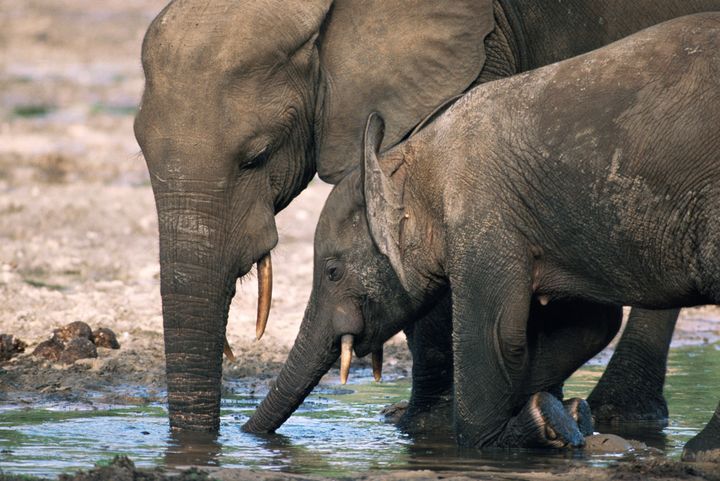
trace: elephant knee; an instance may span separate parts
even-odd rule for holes
[[[513,377],[522,372],[527,365],[528,359],[528,345],[525,331],[516,335],[506,335],[501,338],[500,343],[501,358],[507,372]]]

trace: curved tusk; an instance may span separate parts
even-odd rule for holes
[[[340,378],[342,385],[347,383],[352,356],[353,339],[353,335],[349,334],[346,334],[341,337],[341,355]]]
[[[259,340],[264,334],[269,315],[272,296],[272,262],[270,252],[257,261],[258,285],[258,301],[257,310],[256,333],[256,339]]]
[[[381,381],[382,377],[383,350],[382,346],[381,348],[372,352],[372,369],[374,378],[376,382]]]
[[[227,337],[225,337],[224,344],[224,353],[230,362],[234,362],[237,360],[236,359],[227,339]]]

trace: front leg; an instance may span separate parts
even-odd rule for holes
[[[452,424],[452,400],[453,374],[451,302],[449,293],[441,299],[428,314],[405,330],[413,360],[411,397],[407,408],[397,425],[406,432],[412,434],[427,432],[437,433],[437,429],[448,429]]]
[[[497,249],[486,249],[487,257],[475,252],[451,265],[450,279],[453,309],[453,334],[455,397],[455,428],[458,443],[465,446],[482,447],[548,447],[583,446],[584,440],[576,424],[556,397],[546,392],[527,394],[524,388],[529,381],[530,372],[527,333],[529,310],[532,292],[530,262],[521,246],[516,245],[517,250],[503,254]]]

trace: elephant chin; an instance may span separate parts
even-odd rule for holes
[[[246,423],[242,429],[250,433],[272,433],[282,425],[295,411],[339,357],[338,345],[334,343],[334,336],[330,330],[319,332],[311,332],[311,325],[306,314],[299,334],[285,364],[276,380],[271,386],[270,391],[251,418]]]

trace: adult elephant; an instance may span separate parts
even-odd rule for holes
[[[442,103],[479,82],[499,78],[586,52],[656,23],[688,13],[720,9],[720,0],[547,0],[487,0],[390,2],[382,0],[355,1],[177,0],[170,3],[150,25],[144,41],[142,58],[146,79],[141,108],[135,122],[135,133],[146,159],[155,196],[159,222],[161,278],[170,423],[173,428],[216,431],[219,427],[221,365],[227,314],[237,280],[258,263],[259,299],[258,335],[262,333],[270,303],[271,275],[270,252],[277,242],[274,215],[288,204],[317,172],[323,180],[336,184],[360,159],[364,120],[371,111],[381,112],[387,123],[384,149],[398,142]],[[447,352],[439,351],[416,361],[413,406],[428,407],[447,391],[451,379]],[[435,322],[447,322],[448,312],[440,307],[410,333],[417,354]],[[628,349],[631,359],[620,365],[664,366],[667,342],[661,338],[662,351],[648,360],[641,357],[646,350]]]

